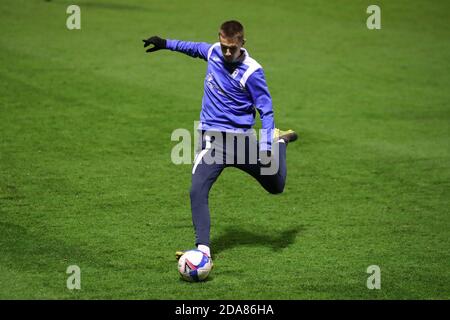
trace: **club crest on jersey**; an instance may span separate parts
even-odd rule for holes
[[[231,76],[233,79],[236,78],[237,74],[238,76],[239,70],[240,69],[236,69],[232,74]]]

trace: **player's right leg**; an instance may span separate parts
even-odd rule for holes
[[[210,245],[210,213],[208,204],[209,192],[213,184],[224,168],[224,164],[213,164],[199,163],[194,165],[192,176],[192,182],[190,192],[190,196],[192,216],[192,220],[195,232],[195,247],[205,253],[211,258]],[[178,250],[175,255],[177,260],[184,254],[185,250]],[[210,264],[213,266],[212,259]]]
[[[209,192],[212,186],[225,167],[222,160],[217,163],[211,160],[212,156],[211,153],[216,153],[216,151],[220,151],[212,142],[211,137],[206,135],[201,142],[202,147],[195,158],[192,173],[192,180],[190,192],[190,198],[193,224],[196,238],[195,239],[195,247],[211,256],[209,251],[210,241],[210,213],[208,204]],[[178,259],[185,252],[183,251],[176,251],[176,258]]]
[[[203,245],[209,247],[210,245],[210,213],[208,204],[209,192],[213,184],[224,168],[224,165],[220,164],[208,164],[202,163],[197,165],[192,175],[192,182],[190,192],[190,196],[192,216],[192,221],[194,226],[196,238],[195,243],[196,246]]]

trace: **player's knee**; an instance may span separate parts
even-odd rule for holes
[[[191,200],[197,198],[199,194],[198,190],[194,189],[196,188],[191,188],[190,191],[190,196]]]
[[[279,194],[283,193],[284,189],[285,188],[276,188],[269,191],[271,194]]]
[[[202,190],[202,188],[197,187],[193,186],[190,190],[190,195],[191,201],[197,201],[204,198],[207,198],[207,194],[205,194]]]
[[[277,184],[273,186],[273,187],[269,189],[269,192],[272,194],[279,194],[283,193],[285,184],[283,183],[279,183],[281,184]]]

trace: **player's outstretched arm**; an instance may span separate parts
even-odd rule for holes
[[[164,39],[157,36],[153,36],[143,41],[144,43],[144,47],[151,47],[145,51],[149,53],[162,49],[168,49],[168,50],[180,52],[195,58],[199,57],[206,61],[208,58],[208,53],[212,45],[207,43],[201,42],[191,42],[178,40]]]

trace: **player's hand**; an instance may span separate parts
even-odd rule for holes
[[[163,49],[166,49],[166,43],[167,43],[166,39],[163,39],[157,36],[153,36],[145,40],[143,40],[144,44],[144,48],[149,46],[152,45],[154,45],[145,51],[148,52],[148,53]]]
[[[261,165],[261,166],[265,167],[269,167],[271,164],[272,157],[271,156],[271,151],[269,150],[261,150],[259,153],[259,161]]]

